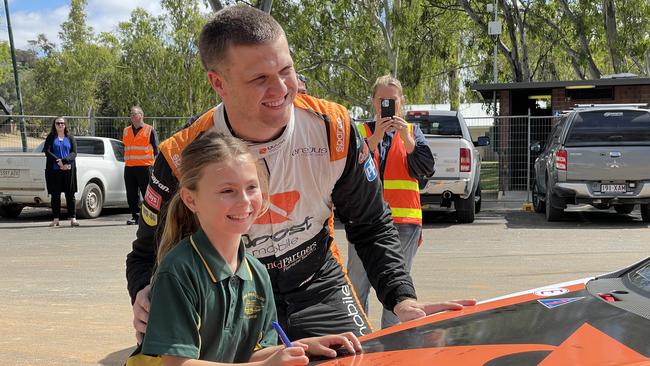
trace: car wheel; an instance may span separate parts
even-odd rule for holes
[[[482,192],[481,188],[480,183],[479,184],[477,187],[475,194],[474,203],[475,201],[475,214],[479,213],[481,211],[482,201]]]
[[[650,222],[650,204],[644,204],[640,205],[641,214],[643,222]]]
[[[462,223],[472,223],[475,218],[475,195],[473,191],[468,198],[464,199],[457,199],[454,203],[457,215],[457,222]]]
[[[634,209],[635,204],[625,204],[623,205],[615,205],[614,207],[615,211],[619,214],[627,214],[631,213]]]
[[[557,203],[557,198],[553,195],[550,182],[547,182],[546,192],[545,207],[545,214],[546,220],[550,222],[553,221],[557,221],[561,219],[563,215],[563,209],[559,209],[553,206]]]
[[[19,216],[25,206],[18,204],[8,204],[10,205],[6,205],[0,206],[0,215],[1,217],[10,218],[15,218]]]
[[[533,208],[536,213],[544,213],[545,211],[545,205],[544,201],[541,200],[539,193],[539,188],[537,187],[537,183],[536,181],[533,183],[532,192]]]
[[[81,199],[81,206],[79,212],[79,218],[95,218],[99,216],[102,210],[103,206],[103,194],[101,188],[97,184],[93,183],[88,183],[85,187]]]

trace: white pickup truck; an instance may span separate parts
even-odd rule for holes
[[[480,176],[481,156],[476,146],[487,146],[490,142],[488,136],[480,136],[476,142],[472,141],[469,130],[461,113],[454,111],[445,111],[430,110],[426,111],[408,111],[405,119],[409,122],[417,124],[425,135],[435,160],[435,174],[420,185],[421,202],[423,210],[434,210],[440,208],[450,208],[452,203],[457,214],[457,221],[461,223],[471,223],[481,208],[481,197]]]
[[[77,144],[77,155],[76,159],[78,191],[75,195],[77,206],[77,215],[81,218],[93,218],[98,217],[104,207],[128,207],[123,176],[124,166],[124,147],[121,141],[108,138],[84,136],[75,137]],[[45,156],[42,152],[43,142],[30,153],[17,152],[13,153],[0,153],[0,217],[17,217],[25,206],[40,207],[50,206],[50,198],[47,193],[45,179]],[[62,207],[65,207],[65,198],[62,194]]]

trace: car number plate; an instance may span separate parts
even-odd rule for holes
[[[625,193],[626,191],[626,185],[624,184],[602,184],[601,187],[601,192],[604,193]]]
[[[3,178],[19,178],[20,176],[20,170],[16,169],[0,169],[0,177]]]

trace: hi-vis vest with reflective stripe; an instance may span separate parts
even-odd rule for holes
[[[134,136],[132,126],[127,126],[123,131],[123,136],[122,140],[125,146],[125,152],[124,156],[125,160],[125,165],[129,167],[136,166],[151,166],[154,162],[154,152],[153,147],[150,143],[150,136],[153,130],[151,126],[145,123],[139,133]]]
[[[422,216],[419,187],[417,179],[412,178],[409,174],[406,149],[402,140],[396,131],[389,148],[386,157],[386,161],[383,174],[384,198],[391,208],[393,219],[396,224],[422,224]],[[357,126],[362,137],[366,139],[372,136],[372,132],[366,123],[359,123]],[[372,154],[375,164],[379,169],[379,154],[377,150]],[[413,124],[407,124],[410,135],[414,136]]]

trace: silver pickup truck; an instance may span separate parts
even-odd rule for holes
[[[636,204],[640,204],[643,222],[650,222],[650,110],[641,108],[640,105],[579,105],[575,109],[564,115],[552,130],[548,140],[544,145],[540,142],[532,144],[531,151],[541,152],[534,165],[533,204],[535,211],[540,213],[545,212],[547,221],[555,221],[562,218],[563,210],[570,204],[589,204],[599,209],[608,209],[612,206],[618,213],[625,214],[632,212]]]
[[[425,182],[421,182],[420,189],[421,202],[423,210],[434,210],[442,208],[450,208],[453,202],[457,215],[457,221],[461,223],[472,223],[481,207],[481,198],[480,175],[481,157],[477,147],[489,145],[489,138],[485,136],[478,137],[478,141],[473,142],[468,128],[461,113],[454,111],[425,110],[427,111],[408,111],[405,118],[409,122],[417,124],[424,133],[435,160],[435,174]]]
[[[77,204],[77,215],[81,218],[94,218],[99,216],[103,207],[128,207],[123,176],[124,164],[124,147],[122,142],[114,139],[97,137],[81,136],[75,138],[77,143],[77,179],[78,191],[75,196]],[[47,193],[44,174],[46,157],[42,152],[43,142],[30,153],[16,152],[0,153],[0,217],[17,217],[25,206],[40,207],[50,205],[50,198]],[[65,198],[62,196],[62,207],[65,207]]]

